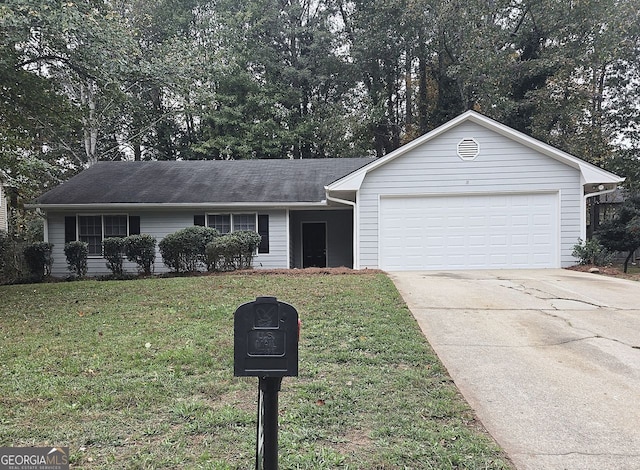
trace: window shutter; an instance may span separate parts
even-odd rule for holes
[[[140,216],[129,216],[129,235],[139,235],[140,233]]]
[[[258,215],[258,234],[262,237],[258,248],[258,253],[269,253],[269,215]]]
[[[65,216],[65,244],[77,240],[76,227],[76,216]]]
[[[205,226],[205,215],[194,215],[194,226]]]

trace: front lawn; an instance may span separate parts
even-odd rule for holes
[[[257,378],[233,378],[233,312],[241,304],[264,294],[295,305],[303,322],[300,346],[299,378],[284,378],[280,399],[280,468],[343,469],[449,468],[494,469],[511,468],[503,453],[482,430],[426,341],[391,282],[384,274],[352,274],[340,275],[236,274],[181,278],[159,278],[130,281],[93,281],[0,287],[0,446],[70,446],[72,468],[177,468],[250,469],[254,468]]]

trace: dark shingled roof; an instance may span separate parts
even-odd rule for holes
[[[368,158],[337,158],[333,159],[205,161],[120,162],[101,162],[96,164],[39,197],[36,205],[61,204],[155,203],[159,204],[218,203],[276,203],[319,202],[325,199],[325,186],[375,160]]]

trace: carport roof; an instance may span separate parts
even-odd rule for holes
[[[99,162],[39,197],[33,206],[42,208],[83,205],[138,204],[175,205],[186,204],[259,204],[318,203],[325,199],[324,186],[372,162],[372,158],[334,158],[336,159],[200,161]]]

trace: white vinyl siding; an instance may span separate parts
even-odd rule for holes
[[[262,268],[267,269],[288,267],[287,229],[286,210],[254,210],[252,214],[262,214],[269,215],[270,248],[268,253],[256,255],[254,259],[254,267],[258,269]],[[156,211],[130,211],[129,215],[140,216],[140,233],[152,235],[159,242],[167,235],[183,228],[193,226],[194,217],[199,211],[195,210],[183,211],[174,210],[170,211],[154,210]],[[64,216],[76,216],[77,212],[57,212],[49,211],[47,215],[48,225],[48,241],[54,244],[53,251],[54,262],[52,271],[52,275],[63,277],[69,275],[64,254],[65,235]],[[103,257],[90,257],[88,261],[88,272],[90,276],[110,274]],[[155,273],[167,272],[169,270],[164,266],[159,250],[156,248]],[[136,264],[125,260],[125,272],[136,273]]]
[[[560,264],[567,267],[576,261],[571,255],[574,245],[580,236],[581,184],[579,171],[510,139],[472,122],[465,122],[443,134],[375,169],[366,176],[358,193],[359,215],[359,268],[379,268],[380,199],[386,196],[414,196],[447,195],[458,196],[468,194],[493,194],[555,192],[559,194],[559,232]],[[466,138],[473,138],[479,143],[480,153],[473,161],[464,161],[457,156],[457,143]]]
[[[288,220],[286,210],[273,210],[269,211],[258,211],[259,215],[269,215],[269,253],[259,253],[254,257],[253,266],[257,269],[270,269],[289,268],[288,235]]]

